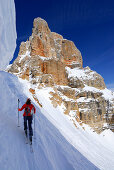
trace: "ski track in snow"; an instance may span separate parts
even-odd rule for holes
[[[25,137],[23,127],[23,119],[22,112],[20,112],[20,129],[17,125],[17,119],[18,115],[17,108],[17,103],[18,97],[20,100],[20,107],[25,102],[27,97],[24,93],[23,90],[25,87],[19,82],[17,77],[8,73],[4,72],[0,72],[0,109],[1,107],[0,114],[0,170],[13,170],[11,169],[20,170],[74,170],[72,169],[79,170],[93,170],[98,169],[97,166],[101,169],[114,169],[113,165],[114,161],[109,161],[109,157],[114,155],[113,150],[107,150],[108,144],[107,143],[106,151],[102,152],[107,154],[107,161],[108,165],[106,167],[106,156],[103,158],[98,158],[102,156],[98,151],[102,145],[101,143],[96,143],[95,147],[96,153],[91,160],[96,159],[95,163],[89,162],[90,158],[94,152],[94,147],[92,151],[88,150],[92,147],[87,146],[90,139],[89,146],[92,141],[91,139],[93,134],[93,140],[94,138],[93,132],[91,135],[87,135],[83,130],[78,130],[71,125],[65,115],[59,114],[57,116],[57,110],[54,116],[52,116],[49,108],[45,108],[41,109],[37,106],[36,107],[37,112],[35,122],[36,120],[36,139],[33,138],[33,148],[34,152],[32,153],[30,152],[30,148],[29,144],[25,144]],[[103,161],[99,165],[99,159]],[[56,121],[60,119],[60,123]],[[48,102],[45,106],[47,107]],[[31,97],[29,93],[29,97]],[[88,152],[92,152],[91,154]],[[90,156],[86,157],[90,154]],[[96,166],[94,165],[96,162]]]

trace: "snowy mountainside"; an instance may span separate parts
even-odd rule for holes
[[[4,170],[9,169],[22,170],[29,169],[34,170],[41,169],[45,169],[49,170],[54,169],[60,170],[58,169],[67,170],[78,169],[99,169],[92,163],[70,143],[66,139],[61,133],[60,129],[57,129],[54,125],[53,117],[49,119],[50,116],[46,110],[40,109],[36,104],[36,111],[37,109],[36,118],[36,139],[33,143],[34,153],[30,153],[29,145],[26,145],[24,136],[23,127],[22,113],[20,113],[20,128],[17,127],[17,99],[20,98],[20,106],[26,101],[27,96],[32,98],[33,99],[29,91],[27,92],[27,86],[19,82],[17,77],[8,73],[4,72],[0,72],[0,87],[1,91],[0,96],[0,105],[1,109],[0,114],[0,153],[0,169]],[[62,117],[62,120],[66,122],[65,124],[69,126],[68,120],[67,120]],[[79,131],[74,131],[78,135]],[[24,95],[27,93],[28,96]],[[24,94],[24,89],[26,90]],[[60,123],[63,124],[63,122]],[[71,127],[72,129],[72,124]]]
[[[101,84],[101,80],[102,80],[100,75],[94,71],[93,71],[88,67],[86,67],[82,69],[78,68],[74,68],[72,69],[68,67],[66,67],[67,75],[68,73],[68,78],[72,80],[72,82],[75,82],[76,84],[77,80],[79,84],[84,85],[82,86],[84,87],[75,89],[76,93],[77,103],[79,108],[80,116],[79,116],[83,123],[90,125],[96,132],[101,133],[104,129],[108,128],[114,131],[114,116],[113,118],[114,112],[114,92],[111,91],[107,89],[105,85],[104,85],[102,89]]]
[[[22,84],[23,84],[25,93],[27,95],[29,94],[30,96],[29,89],[31,88],[35,89],[35,93],[39,101],[42,106],[40,109],[43,114],[60,132],[70,144],[71,144],[81,153],[96,166],[101,169],[109,169],[109,165],[110,165],[112,170],[114,168],[113,164],[114,164],[112,159],[114,152],[112,152],[114,145],[113,143],[114,135],[110,130],[107,130],[102,133],[99,135],[95,133],[93,133],[93,131],[90,127],[86,125],[80,126],[78,122],[76,122],[76,124],[78,128],[75,128],[75,127],[70,120],[71,118],[70,116],[66,115],[63,114],[64,106],[65,105],[54,107],[50,99],[51,95],[50,94],[53,90],[53,88],[48,87],[46,88],[38,89],[34,87],[29,82],[25,80],[19,79]],[[28,88],[28,89],[26,88],[27,86]],[[86,131],[83,130],[86,129]]]

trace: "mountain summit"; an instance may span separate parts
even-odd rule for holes
[[[33,24],[32,34],[26,42],[22,42],[20,46],[20,50],[18,56],[11,66],[8,68],[8,72],[12,73],[23,79],[26,79],[31,84],[31,88],[29,89],[32,94],[34,99],[42,106],[36,94],[36,90],[39,89],[39,91],[43,88],[47,89],[49,86],[52,89],[49,93],[52,104],[55,108],[59,106],[62,108],[64,113],[69,116],[75,126],[77,127],[77,122],[82,126],[87,123],[90,126],[98,133],[102,132],[106,128],[113,130],[114,118],[114,94],[106,88],[104,81],[101,75],[92,70],[88,67],[83,68],[83,64],[81,52],[77,48],[73,42],[65,39],[60,35],[50,30],[46,21],[40,18],[35,18]]]

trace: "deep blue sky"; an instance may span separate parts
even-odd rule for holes
[[[62,35],[65,39],[72,40],[80,51],[81,51],[83,59],[83,63],[84,67],[87,66],[96,71],[104,77],[105,82],[107,85],[111,84],[114,88],[114,0],[14,0],[16,8],[16,16],[17,38],[17,48],[13,57],[16,58],[18,54],[19,48],[20,43],[27,40],[32,33],[33,21],[35,17],[40,17],[46,20],[48,24],[51,31],[56,32]]]

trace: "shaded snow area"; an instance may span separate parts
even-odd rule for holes
[[[36,117],[35,121],[36,127],[36,138],[33,142],[33,147],[34,151],[32,154],[30,151],[30,145],[25,143],[25,137],[23,127],[23,119],[22,112],[20,112],[20,127],[17,127],[17,122],[18,114],[17,107],[18,107],[17,103],[18,97],[20,100],[20,107],[27,100],[27,96],[32,98],[30,94],[27,89],[28,89],[29,85],[24,82],[25,85],[19,82],[17,77],[8,73],[4,72],[0,72],[0,131],[0,170],[44,170],[71,170],[76,169],[80,170],[82,169],[86,170],[91,169],[99,169],[95,165],[88,160],[77,148],[72,145],[74,140],[74,136],[77,136],[78,144],[81,148],[81,143],[86,142],[80,140],[84,138],[81,136],[84,132],[76,130],[69,122],[69,120],[58,112],[58,115],[56,109],[54,113],[54,108],[51,112],[52,107],[48,101],[48,95],[47,98],[47,103],[45,99],[44,103],[45,107],[41,109],[39,106],[35,105],[34,100],[33,102],[36,107]],[[72,131],[69,135],[70,140],[68,141],[66,136],[64,136]],[[44,89],[43,93],[45,94],[44,99],[46,98],[46,94]],[[40,99],[43,98],[41,90]],[[84,140],[88,140],[84,134],[85,138]],[[86,150],[83,147],[82,150]],[[58,128],[61,124],[62,126]],[[59,121],[61,122],[56,122]],[[63,129],[63,134],[62,132]]]
[[[0,70],[4,70],[7,66],[13,57],[14,52],[16,47],[16,40],[17,36],[16,31],[16,26],[15,11],[15,7],[14,0],[0,0]]]

